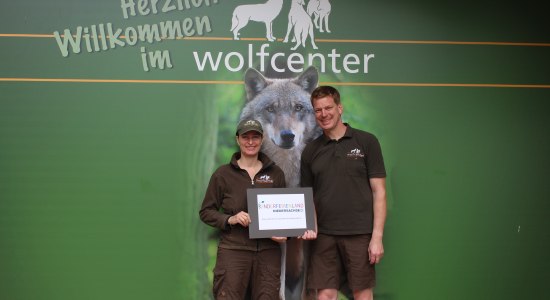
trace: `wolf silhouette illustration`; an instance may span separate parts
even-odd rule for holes
[[[295,51],[301,44],[303,48],[309,35],[311,43],[314,49],[318,49],[315,43],[314,38],[314,32],[313,23],[308,13],[304,10],[303,6],[306,2],[303,0],[292,0],[291,6],[288,17],[287,33],[283,41],[285,43],[287,43],[292,30],[294,31],[292,41],[296,42],[295,46],[290,49]]]
[[[241,113],[240,119],[256,119],[261,123],[264,130],[264,139],[262,150],[284,171],[288,187],[299,187],[300,167],[300,159],[302,151],[307,143],[320,135],[321,131],[316,122],[310,100],[311,92],[317,87],[319,74],[315,67],[310,67],[301,74],[294,78],[279,79],[266,77],[253,68],[247,70],[244,77],[246,94],[246,102]],[[303,249],[308,243],[298,239],[290,239],[282,248],[282,258],[281,279],[282,283],[281,298],[286,300],[301,299],[303,290],[304,278],[304,271],[306,267]]]
[[[329,0],[310,0],[307,6],[307,12],[309,16],[314,16],[314,21],[315,27],[319,29],[320,33],[325,31],[329,33],[331,32],[328,27],[329,19],[328,21],[331,10],[331,5]],[[323,23],[325,27],[325,30],[323,30]]]
[[[279,14],[283,6],[283,0],[267,0],[266,3],[241,5],[236,7],[233,12],[231,30],[234,36],[234,40],[239,40],[239,31],[247,25],[250,20],[265,23],[266,29],[266,37],[270,42],[277,40],[273,35],[272,22]]]

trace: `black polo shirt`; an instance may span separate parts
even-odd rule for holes
[[[332,140],[323,134],[315,140],[306,145],[301,158],[301,187],[313,187],[319,233],[338,235],[347,235],[372,233],[373,223],[373,195],[368,178],[385,178],[386,174],[380,145],[377,139],[373,134],[353,128],[346,123],[347,128],[344,136],[338,140]]]

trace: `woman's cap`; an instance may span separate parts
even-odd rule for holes
[[[263,129],[261,125],[257,120],[251,119],[245,119],[240,121],[237,127],[236,135],[241,135],[247,132],[252,131],[256,131],[263,135]]]

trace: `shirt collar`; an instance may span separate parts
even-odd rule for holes
[[[342,123],[346,126],[346,130],[345,133],[342,137],[341,139],[347,138],[351,138],[353,134],[353,128],[348,124],[350,123]],[[323,140],[324,144],[328,144],[330,142],[335,140],[329,138],[328,136],[323,133]]]

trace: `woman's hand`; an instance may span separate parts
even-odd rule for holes
[[[234,225],[239,224],[244,227],[248,227],[251,222],[251,219],[248,213],[242,211],[232,216],[228,219],[228,223],[231,225]]]

